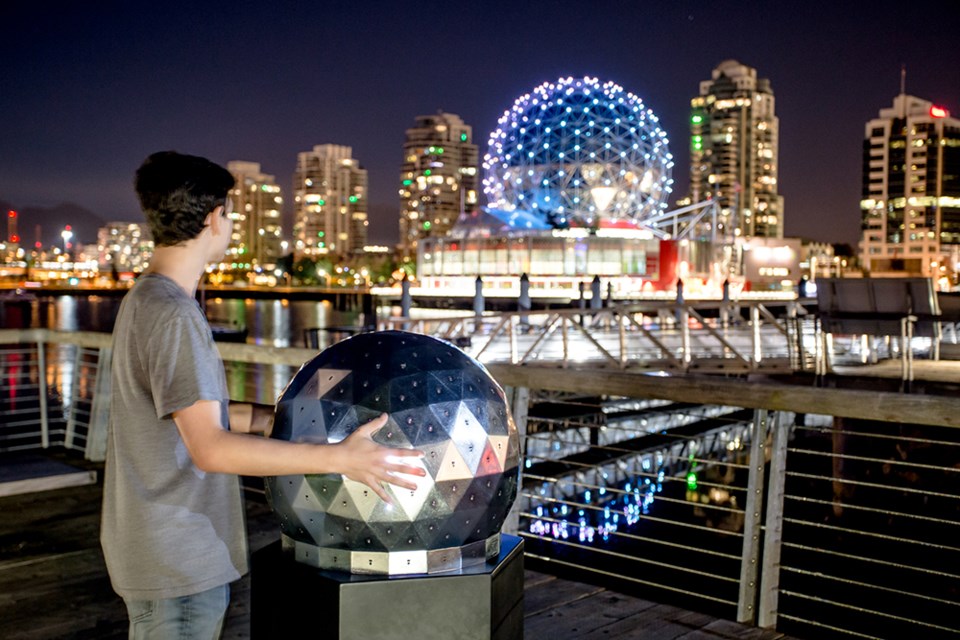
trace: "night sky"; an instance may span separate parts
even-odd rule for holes
[[[223,164],[232,159],[259,162],[283,187],[289,221],[292,176],[297,153],[324,143],[348,144],[370,175],[370,241],[393,244],[397,236],[397,192],[404,134],[416,116],[443,110],[461,115],[472,128],[483,157],[489,133],[517,96],[558,77],[590,75],[615,82],[636,95],[659,116],[674,155],[675,199],[686,194],[689,175],[689,100],[719,62],[732,58],[751,66],[772,83],[780,125],[780,191],[785,199],[786,234],[854,244],[858,237],[863,125],[900,92],[901,65],[906,65],[906,92],[942,105],[960,117],[960,2],[753,2],[713,1],[397,2],[7,2],[0,13],[0,200],[20,208],[74,202],[106,220],[142,220],[132,189],[132,172],[149,153],[166,148],[201,155]],[[21,220],[22,230],[44,220]]]

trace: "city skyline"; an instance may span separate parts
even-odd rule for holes
[[[780,121],[780,180],[786,235],[855,244],[858,230],[863,126],[899,92],[901,66],[906,66],[906,92],[960,113],[956,9],[947,3],[927,4],[915,30],[904,29],[913,14],[890,2],[871,3],[867,9],[823,5],[798,8],[751,2],[723,7],[704,2],[511,4],[494,2],[475,5],[418,4],[416,8],[377,4],[310,8],[210,3],[191,9],[177,3],[140,9],[117,3],[52,11],[42,7],[13,7],[0,12],[13,31],[0,45],[7,63],[0,72],[5,116],[0,123],[0,199],[21,208],[75,202],[107,220],[141,220],[131,186],[132,173],[146,155],[163,147],[204,155],[222,164],[238,159],[259,163],[284,191],[284,234],[291,230],[292,180],[298,151],[320,144],[347,145],[369,173],[371,242],[394,243],[398,235],[397,174],[402,163],[404,133],[416,117],[444,111],[461,115],[482,155],[497,120],[517,96],[558,77],[589,75],[617,83],[641,98],[660,119],[676,161],[674,200],[687,195],[690,172],[689,106],[701,80],[722,60],[737,59],[771,81]]]

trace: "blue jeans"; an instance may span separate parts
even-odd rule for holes
[[[203,592],[181,597],[157,600],[133,600],[125,601],[130,621],[129,632],[129,640],[217,640],[220,636],[230,596],[229,583]]]

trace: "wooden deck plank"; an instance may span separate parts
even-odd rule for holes
[[[96,470],[84,469],[39,455],[15,455],[5,454],[0,457],[0,497],[39,492],[73,486],[77,486],[96,483],[97,478]]]
[[[586,638],[597,632],[601,633],[600,637],[611,637],[603,634],[604,630],[624,619],[629,618],[645,610],[655,607],[655,603],[635,598],[630,598],[604,589],[600,589],[575,601],[558,602],[549,608],[535,613],[528,612],[524,626],[526,635],[531,638],[551,637],[564,638]]]
[[[556,579],[525,588],[524,598],[526,615],[533,615],[548,611],[559,606],[569,605],[594,594],[603,591],[603,588],[585,584]]]
[[[0,497],[0,638],[7,640],[32,640],[51,638],[74,640],[124,640],[127,635],[126,608],[111,588],[99,544],[101,482],[93,485],[63,488],[31,494]],[[784,636],[614,592],[598,586],[574,582],[529,569],[525,571],[524,615],[525,638],[584,639],[642,638],[646,640],[776,640]],[[278,520],[261,496],[249,495],[246,503],[248,536],[252,553],[279,537]],[[222,637],[226,640],[249,640],[250,606],[249,574],[232,585],[232,597]]]

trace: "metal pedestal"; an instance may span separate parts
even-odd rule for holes
[[[500,554],[496,561],[480,566],[440,574],[403,576],[369,576],[320,570],[297,562],[282,552],[279,540],[252,554],[251,587],[251,637],[255,640],[272,640],[289,637],[312,637],[345,640],[393,640],[397,638],[416,638],[420,640],[515,640],[523,638],[523,542],[519,537],[502,534]]]

